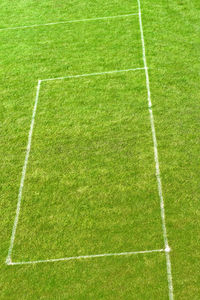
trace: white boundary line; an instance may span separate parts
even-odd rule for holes
[[[10,27],[5,28],[1,28],[0,31],[11,30],[21,29],[32,28],[43,26],[49,26],[62,24],[73,23],[86,22],[90,21],[94,21],[110,19],[120,18],[134,16],[139,14],[137,13],[132,13],[130,14],[119,15],[113,16],[102,17],[94,18],[83,19],[75,20],[71,20],[58,22],[42,24],[38,24],[22,26]]]
[[[12,251],[14,244],[15,236],[19,218],[19,216],[21,205],[22,194],[26,172],[29,156],[30,153],[32,136],[34,125],[37,106],[39,95],[40,88],[41,84],[41,80],[38,81],[36,96],[33,110],[32,119],[29,133],[25,159],[23,168],[22,173],[19,191],[18,196],[18,200],[17,205],[16,214],[13,227],[10,244],[6,261],[6,262],[8,265],[11,261],[11,257]]]
[[[140,70],[144,70],[146,68],[142,67],[140,68],[133,68],[122,70],[117,70],[109,71],[94,73],[87,74],[75,75],[66,76],[62,77],[50,78],[41,80],[41,82],[48,81],[63,80],[63,79],[78,78],[83,77],[96,76],[108,74],[118,73],[134,71]]]
[[[35,119],[35,118],[39,96],[40,89],[42,81],[57,80],[62,80],[68,78],[75,78],[93,76],[118,73],[134,71],[140,70],[144,70],[144,68],[134,68],[136,69],[117,70],[98,73],[85,74],[79,75],[69,76],[56,78],[54,79],[49,78],[51,79],[38,80],[37,88],[34,107],[33,110],[31,124],[29,132],[28,141],[25,158],[21,179],[19,191],[18,195],[18,199],[16,213],[10,242],[10,246],[8,252],[7,258],[6,259],[6,263],[9,265],[13,264],[11,258],[13,248],[14,244],[16,231],[18,223],[21,205],[22,195],[23,189],[26,173],[31,146],[32,137]]]
[[[168,279],[169,295],[169,300],[173,300],[174,296],[173,295],[173,285],[172,278],[171,263],[170,256],[169,252],[170,252],[170,248],[168,242],[166,225],[165,214],[164,198],[163,197],[162,186],[160,170],[159,163],[158,154],[157,141],[153,114],[151,98],[150,86],[149,77],[146,58],[144,37],[142,21],[141,12],[141,7],[140,0],[136,0],[138,1],[139,13],[139,21],[141,34],[141,38],[143,55],[143,59],[145,70],[146,78],[146,82],[148,97],[148,105],[150,117],[152,133],[153,142],[154,146],[154,155],[156,167],[156,174],[158,187],[158,191],[160,199],[161,216],[162,222],[163,237],[164,239],[165,249],[169,251],[165,251],[166,256],[167,274]]]
[[[94,258],[106,257],[115,256],[126,256],[131,255],[146,254],[160,252],[164,252],[169,251],[169,249],[165,250],[166,249],[158,249],[154,250],[150,250],[140,251],[130,252],[112,253],[108,253],[91,255],[79,256],[62,258],[54,259],[41,260],[31,261],[13,262],[9,262],[8,265],[16,265],[33,264],[43,263],[52,262],[66,261],[73,260],[87,259]]]

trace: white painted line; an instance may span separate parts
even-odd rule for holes
[[[42,81],[55,80],[59,79],[72,78],[77,78],[85,76],[89,76],[100,75],[116,73],[140,70],[145,69],[143,68],[138,68],[136,69],[118,70],[99,73],[84,74],[80,75],[62,77],[42,80],[38,80],[37,90],[36,93],[35,102],[32,115],[32,119],[30,128],[29,132],[27,148],[25,158],[21,179],[19,191],[18,195],[18,199],[16,213],[13,227],[12,232],[9,250],[8,249],[8,254],[6,259],[6,263],[9,264],[11,263],[11,257],[14,244],[15,236],[19,218],[20,210],[21,206],[22,194],[26,172],[29,156],[31,147],[31,143],[36,113],[39,96],[40,88]]]
[[[142,70],[146,69],[144,67],[140,68],[134,68],[122,70],[106,71],[108,72],[93,73],[77,75],[67,76],[54,78],[50,78],[41,80],[41,82],[46,81],[63,80],[63,79],[78,78],[82,77],[95,76],[109,74],[119,73],[126,72],[141,70]]]
[[[12,232],[10,244],[6,261],[8,265],[11,261],[11,257],[14,243],[16,231],[18,223],[20,211],[22,196],[22,194],[26,172],[31,146],[32,135],[33,131],[35,118],[37,107],[41,82],[41,80],[38,81],[36,96],[32,115],[32,119],[30,128],[29,133],[27,146],[24,164],[23,168],[22,173],[19,191],[18,195],[18,199],[16,213],[13,227]]]
[[[18,265],[31,264],[46,263],[53,262],[66,261],[83,259],[87,259],[104,257],[117,256],[126,256],[131,255],[146,254],[160,252],[164,252],[167,250],[163,249],[159,249],[155,250],[151,250],[139,251],[130,252],[112,253],[108,253],[91,255],[79,256],[62,258],[54,259],[41,260],[31,261],[26,261],[18,262],[6,261],[7,265]]]
[[[143,59],[145,70],[146,78],[146,82],[148,97],[148,104],[150,116],[151,125],[152,133],[154,148],[154,155],[156,167],[156,174],[158,186],[158,191],[160,199],[161,216],[162,222],[163,236],[164,240],[165,248],[168,251],[165,251],[166,255],[167,273],[168,278],[169,296],[169,300],[173,300],[174,296],[173,295],[173,285],[172,278],[171,263],[170,256],[169,251],[170,253],[170,248],[168,242],[166,224],[165,216],[164,197],[163,199],[162,185],[160,171],[158,155],[158,151],[156,134],[154,120],[152,107],[151,98],[150,86],[149,77],[146,58],[145,48],[144,37],[142,21],[140,0],[138,0],[139,14],[139,21],[141,34],[141,38],[143,55]]]
[[[100,17],[94,18],[82,19],[76,20],[72,20],[57,22],[42,24],[38,24],[22,26],[13,27],[1,28],[0,31],[11,30],[21,29],[32,28],[43,26],[49,26],[62,24],[73,23],[85,22],[92,21],[105,20],[110,19],[121,18],[134,16],[139,14],[137,13],[132,13],[130,14],[118,15],[114,16]]]

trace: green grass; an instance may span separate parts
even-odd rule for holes
[[[145,75],[143,70],[131,73],[97,76],[78,79],[78,78],[54,82],[54,81],[42,83],[31,154],[25,183],[21,219],[18,229],[13,260],[18,260],[22,259],[31,260],[102,253],[120,252],[149,249],[159,249],[163,246],[160,216],[159,200],[154,169],[154,161],[152,153],[152,144],[151,131],[148,112],[144,99],[146,95]]]
[[[41,86],[30,155],[24,186],[21,209],[12,256],[13,261],[24,261],[103,253],[159,249],[164,247],[152,141],[144,70],[130,72],[43,82]],[[143,67],[141,43],[138,16],[22,29],[0,31],[1,93],[0,181],[1,185],[0,286],[0,299],[168,299],[168,288],[165,257],[163,253],[116,257],[95,258],[83,260],[32,265],[10,266],[5,265],[14,220],[18,193],[38,79]],[[199,101],[199,54],[200,49],[199,26],[200,5],[198,0],[153,1],[141,1],[143,23],[158,146],[160,166],[166,210],[166,220],[171,251],[172,272],[175,299],[199,299],[199,262],[200,256],[199,223],[200,170],[199,166],[200,124]],[[137,0],[116,1],[100,0],[59,1],[55,6],[55,1],[21,1],[5,1],[0,4],[0,28],[30,25],[69,20],[127,14],[137,12]]]

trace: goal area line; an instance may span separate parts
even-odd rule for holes
[[[92,21],[104,20],[111,19],[121,18],[126,17],[136,16],[139,14],[137,13],[130,13],[132,14],[127,14],[111,16],[100,17],[92,18],[81,19],[71,20],[56,22],[47,23],[41,24],[37,24],[21,26],[10,27],[0,28],[0,31],[14,30],[21,29],[33,28],[45,26],[59,25],[63,24],[72,23],[76,23]]]
[[[119,70],[106,71],[102,72],[91,73],[85,74],[72,75],[60,77],[51,78],[43,79],[39,80],[39,82],[43,82],[50,81],[60,80],[76,78],[84,77],[97,76],[109,74],[121,73],[126,72],[136,71],[141,70],[145,70],[145,67],[140,67],[136,68],[132,68]]]
[[[15,239],[16,230],[18,225],[19,220],[19,216],[21,208],[22,196],[26,173],[31,147],[33,131],[34,130],[35,118],[36,115],[39,98],[40,93],[41,85],[43,81],[61,80],[63,79],[78,78],[92,76],[104,75],[109,74],[109,75],[118,73],[129,72],[133,71],[132,72],[140,70],[144,70],[146,68],[132,68],[130,69],[109,71],[98,73],[83,74],[79,75],[61,77],[57,78],[52,78],[48,79],[38,80],[37,88],[36,92],[35,101],[33,109],[31,123],[29,132],[28,136],[28,140],[25,158],[23,167],[18,196],[18,200],[17,204],[16,213],[11,236],[10,244],[6,261],[7,265],[8,264],[12,261],[11,257],[12,255]]]
[[[146,250],[142,251],[125,252],[117,253],[108,253],[89,255],[85,255],[79,256],[69,257],[50,259],[39,260],[29,261],[12,262],[10,259],[10,261],[6,261],[6,264],[10,266],[18,265],[33,264],[44,263],[57,262],[75,260],[85,259],[98,258],[104,257],[119,256],[126,256],[143,254],[158,253],[169,252],[171,251],[169,247],[165,249]]]

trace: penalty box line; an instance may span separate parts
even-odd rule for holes
[[[139,14],[137,13],[130,13],[132,14],[127,14],[111,16],[103,17],[92,18],[82,19],[72,20],[56,22],[42,24],[38,24],[22,26],[11,27],[1,28],[0,31],[11,30],[21,29],[32,28],[44,26],[49,26],[62,24],[73,23],[85,22],[92,21],[105,20],[110,19],[121,18],[135,16]]]
[[[142,50],[143,56],[143,63],[144,63],[146,79],[147,95],[149,111],[151,126],[152,136],[154,148],[154,156],[156,171],[157,182],[158,188],[158,192],[160,200],[160,207],[162,226],[163,236],[165,247],[165,249],[170,249],[169,246],[168,240],[166,223],[165,210],[164,198],[163,195],[161,177],[160,168],[158,154],[158,150],[156,132],[153,113],[151,97],[150,84],[148,69],[147,65],[146,52],[145,44],[144,39],[144,35],[142,19],[141,12],[141,5],[140,0],[137,0],[138,3],[139,21],[141,37]],[[169,299],[172,300],[174,299],[173,288],[172,272],[171,267],[171,260],[169,251],[165,251],[166,260],[167,272],[168,285],[169,293]]]
[[[6,261],[7,264],[11,264],[11,258],[14,245],[15,237],[18,224],[21,206],[22,196],[25,178],[26,176],[26,171],[28,163],[30,151],[31,149],[32,136],[34,127],[35,119],[37,108],[39,97],[40,90],[42,81],[58,80],[70,78],[76,78],[101,75],[118,73],[134,71],[140,70],[144,70],[145,68],[133,68],[131,69],[119,70],[96,73],[78,75],[62,77],[45,79],[43,80],[38,80],[36,95],[33,110],[30,128],[28,136],[28,141],[27,146],[24,163],[22,171],[21,179],[19,188],[17,205],[15,217],[10,241],[10,245],[9,247],[7,256]]]
[[[7,265],[11,266],[16,265],[35,264],[44,263],[57,262],[75,260],[85,259],[98,258],[104,257],[119,256],[126,256],[142,254],[158,253],[163,252],[170,252],[170,249],[168,248],[166,249],[147,250],[141,251],[128,252],[114,253],[109,253],[90,255],[78,256],[61,258],[53,259],[40,260],[30,261],[12,262],[11,259],[8,263],[7,261]]]
[[[87,77],[92,76],[96,76],[109,74],[118,73],[134,71],[140,70],[144,70],[145,68],[146,67],[142,67],[140,68],[133,68],[121,70],[116,70],[101,72],[85,74],[76,75],[72,75],[61,77],[49,78],[40,80],[40,82],[50,81],[59,80],[74,78]]]

